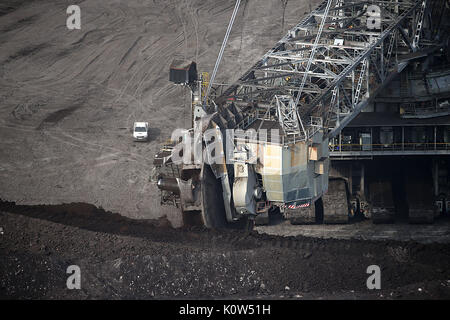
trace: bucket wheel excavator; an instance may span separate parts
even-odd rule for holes
[[[161,191],[161,205],[174,205],[180,209],[185,223],[205,226],[209,228],[251,228],[255,222],[266,222],[271,212],[280,212],[293,223],[313,223],[317,218],[317,210],[323,210],[323,219],[339,223],[348,220],[347,201],[331,195],[329,199],[340,202],[339,206],[321,199],[327,193],[329,181],[329,139],[335,136],[399,73],[413,60],[439,50],[439,44],[422,36],[428,1],[418,0],[364,1],[326,0],[306,16],[231,86],[214,82],[240,3],[236,3],[212,74],[198,73],[195,62],[175,60],[170,67],[170,81],[190,88],[192,107],[192,129],[176,130],[167,144],[155,155],[152,179]],[[345,190],[345,186],[339,186],[339,190]]]

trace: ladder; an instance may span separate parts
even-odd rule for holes
[[[426,6],[426,0],[424,0],[422,3],[420,11],[418,16],[416,28],[414,37],[413,41],[412,46],[414,50],[417,50],[419,46],[420,36],[422,31],[422,27],[423,23],[425,10]]]

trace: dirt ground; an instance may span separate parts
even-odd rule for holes
[[[108,0],[38,0],[2,0],[0,6],[0,198],[6,201],[0,203],[0,298],[248,298],[450,298],[449,224],[445,221],[434,229],[436,237],[420,238],[425,229],[398,232],[399,236],[389,237],[396,229],[383,229],[379,235],[388,235],[384,240],[368,232],[358,233],[338,226],[318,229],[314,226],[293,229],[287,227],[288,237],[270,235],[263,227],[251,233],[177,229],[182,221],[177,211],[159,205],[158,191],[148,180],[154,154],[175,128],[188,127],[187,91],[168,82],[168,70],[173,57],[197,60],[199,71],[212,71],[235,1],[201,0]],[[217,81],[231,83],[267,50],[318,1],[288,0],[285,9],[279,0],[245,0],[236,20],[220,70]],[[151,140],[147,143],[132,143],[131,126],[135,120],[149,121]],[[366,267],[379,264],[382,272],[382,291],[369,291],[366,287]],[[66,7],[78,3],[82,13],[81,30],[67,30],[66,25]],[[74,291],[66,289],[67,267],[74,264],[81,267],[83,288]],[[333,233],[338,240],[327,239]],[[391,239],[415,241],[398,242]]]
[[[131,219],[82,203],[56,206],[20,206],[2,201],[0,208],[0,298],[76,299],[203,298],[224,298],[317,299],[322,298],[345,299],[450,299],[450,244],[421,244],[417,242],[333,240],[299,236],[283,237],[251,232],[172,229],[167,220],[141,220]],[[369,265],[379,265],[381,270],[381,290],[368,290],[366,286],[367,275],[366,270]],[[68,290],[66,268],[71,265],[79,265],[81,272],[81,290]]]
[[[266,226],[259,226],[255,228],[258,232],[276,235],[314,237],[328,239],[343,239],[366,240],[380,240],[413,241],[421,243],[432,243],[436,242],[443,243],[450,243],[450,218],[444,216],[435,220],[434,224],[410,224],[406,221],[398,221],[392,224],[373,224],[371,220],[358,221],[347,224],[343,224],[325,225],[321,224],[311,225],[292,225],[287,221],[281,221],[275,224]]]

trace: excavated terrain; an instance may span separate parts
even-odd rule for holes
[[[263,228],[250,233],[179,228],[182,220],[177,211],[167,207],[160,207],[158,189],[148,181],[154,154],[175,128],[189,126],[189,92],[168,82],[169,65],[175,57],[196,61],[200,71],[212,71],[235,1],[201,0],[69,0],[3,0],[0,4],[0,195],[0,261],[0,298],[66,298],[70,299],[127,298],[388,298],[450,298],[450,271],[449,222],[445,221],[432,237],[415,238],[416,231],[405,231],[399,242],[391,239],[392,230],[385,230],[386,237],[365,237],[350,233],[339,239],[328,239],[321,230],[284,228],[282,224],[273,227],[277,235],[287,229],[289,236],[270,235]],[[268,49],[318,1],[290,0],[245,0],[235,22],[219,73],[217,81],[229,83],[235,80]],[[134,143],[130,134],[133,121],[149,121],[151,140],[147,143]],[[82,13],[81,30],[67,30],[66,25],[66,7],[78,3]],[[367,290],[367,266],[376,264],[381,267],[382,290]],[[81,266],[82,281],[81,290],[68,290],[66,269],[71,265]]]
[[[272,298],[313,299],[320,298],[349,299],[357,298],[372,299],[400,299],[407,298],[450,299],[450,244],[421,244],[416,242],[335,240],[304,237],[282,237],[252,232],[173,229],[165,219],[153,220],[134,220],[81,203],[52,206],[22,206],[2,201],[0,208],[1,239],[0,244],[0,298],[66,298],[70,299],[127,298]],[[79,265],[81,272],[81,290],[66,289],[66,268],[71,265]],[[366,268],[371,265],[378,265],[381,269],[381,290],[368,290],[366,284],[367,277]]]

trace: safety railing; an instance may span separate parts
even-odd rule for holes
[[[402,106],[402,111],[400,116],[403,118],[425,118],[441,116],[450,114],[450,105],[448,101],[443,102],[445,103],[436,104],[435,106],[427,106],[405,105]]]
[[[361,152],[368,151],[366,152],[379,151],[427,151],[446,150],[450,150],[450,142],[407,142],[403,143],[381,144],[348,144],[344,143],[338,144],[329,144],[329,148],[330,152],[347,152],[356,151]]]
[[[311,115],[309,125],[308,123],[306,131],[307,129],[308,138],[310,138],[323,128],[323,119],[320,117],[312,117]]]
[[[237,127],[240,129],[247,129],[251,124],[257,120],[274,120],[266,110],[254,109],[244,117],[242,121],[238,123]]]

